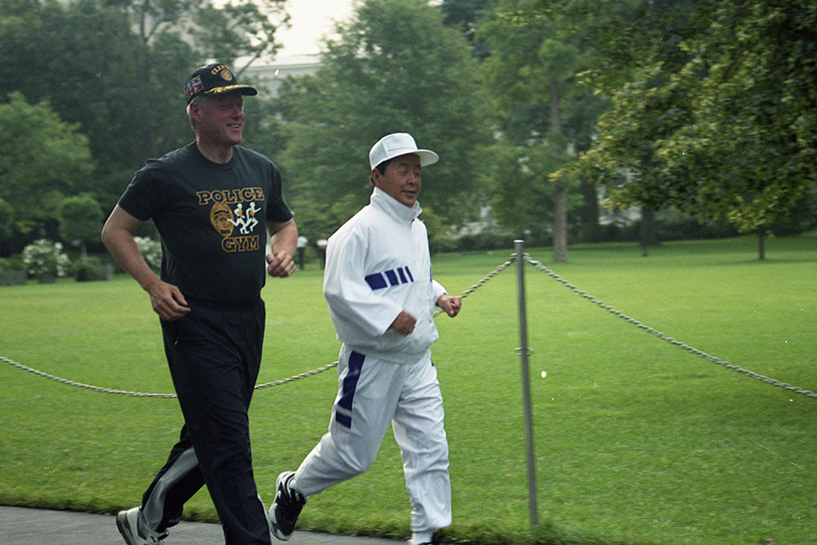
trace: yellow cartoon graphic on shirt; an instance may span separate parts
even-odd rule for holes
[[[262,210],[256,206],[256,201],[265,199],[262,188],[245,188],[240,190],[201,191],[197,193],[199,205],[204,206],[211,205],[210,214],[210,221],[215,230],[223,237],[222,244],[222,250],[231,253],[258,250],[260,246],[260,234],[254,234],[260,222],[256,216]],[[233,236],[236,229],[241,236]]]

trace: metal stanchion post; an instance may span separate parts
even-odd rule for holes
[[[515,245],[517,268],[518,298],[520,337],[521,346],[519,350],[521,358],[523,399],[524,404],[526,435],[527,466],[529,494],[530,525],[532,531],[537,525],[538,519],[537,515],[536,478],[533,436],[529,370],[525,297],[524,268],[525,262],[523,254],[523,240],[516,240]]]

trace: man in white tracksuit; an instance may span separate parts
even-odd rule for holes
[[[421,168],[439,161],[436,152],[418,149],[412,135],[397,132],[380,139],[370,151],[371,182],[374,187],[370,202],[328,239],[323,290],[339,340],[343,343],[339,357],[339,390],[332,411],[329,429],[295,472],[282,472],[276,482],[277,495],[269,513],[273,535],[282,540],[288,540],[306,499],[332,486],[364,472],[371,466],[390,424],[402,454],[405,480],[412,507],[410,545],[431,543],[434,530],[451,524],[451,492],[443,404],[435,367],[431,361],[430,345],[439,337],[433,318],[436,305],[453,318],[461,309],[460,297],[450,297],[432,275],[426,227],[417,217],[422,212],[417,200],[421,185]]]

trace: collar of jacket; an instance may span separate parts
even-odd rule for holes
[[[380,189],[375,188],[370,199],[371,204],[377,208],[384,211],[391,216],[400,222],[409,224],[417,218],[421,214],[422,209],[417,201],[412,207],[408,207],[398,201]]]

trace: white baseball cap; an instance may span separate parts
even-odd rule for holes
[[[381,138],[371,149],[369,153],[369,158],[371,169],[373,170],[382,163],[396,157],[408,154],[415,154],[419,156],[420,160],[420,166],[423,167],[434,164],[439,160],[439,156],[435,152],[424,149],[418,149],[414,139],[409,133],[394,133]]]

